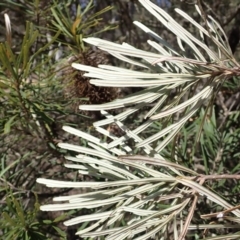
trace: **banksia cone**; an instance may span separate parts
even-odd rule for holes
[[[86,65],[96,67],[100,64],[105,64],[109,63],[109,59],[106,54],[99,50],[89,50],[78,55],[71,57],[68,61],[69,67],[66,68],[64,75],[64,81],[66,85],[66,96],[69,98],[76,98],[80,99],[76,101],[76,105],[83,104],[100,104],[112,101],[118,96],[118,89],[110,87],[101,87],[95,86],[90,83],[90,78],[83,76],[85,72],[77,70],[71,67],[71,63],[76,62]],[[98,117],[98,113],[93,115],[91,111],[91,116]],[[90,115],[90,112],[84,112],[85,114]]]

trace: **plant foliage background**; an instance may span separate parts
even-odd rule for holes
[[[0,236],[4,239],[87,239],[94,236],[122,239],[132,239],[133,235],[141,239],[182,239],[186,234],[186,239],[227,239],[239,239],[239,210],[232,207],[239,205],[239,89],[239,55],[238,51],[239,33],[239,8],[237,1],[200,1],[202,9],[197,12],[192,1],[153,1],[171,16],[183,28],[202,41],[195,50],[185,40],[185,36],[174,37],[184,31],[178,29],[172,33],[171,24],[168,30],[161,21],[157,21],[138,1],[19,1],[6,1],[0,4],[1,17],[0,54],[0,125],[1,137],[0,146],[1,170],[0,175],[1,205]],[[47,182],[52,188],[46,188],[36,182],[37,177],[69,181],[69,185]],[[206,31],[205,36],[185,17],[173,10],[177,7],[188,14]],[[70,203],[51,205],[50,209],[58,212],[43,212],[38,209],[40,205],[51,203],[53,197],[57,201],[70,201]],[[212,16],[226,32],[226,37],[212,21],[213,29],[207,29],[206,20],[208,14]],[[159,61],[159,52],[165,55],[199,60],[191,63],[169,58]],[[196,98],[185,108],[178,108],[161,116],[162,111],[184,103],[192,97]],[[158,80],[160,73],[174,73],[173,81],[160,84],[168,75]],[[212,83],[213,91],[209,93],[209,102],[200,93]],[[154,31],[160,36],[164,49],[154,45]],[[223,219],[206,214],[221,212],[230,209]],[[153,31],[142,31],[133,21],[139,21]],[[172,134],[171,124],[179,123],[188,113],[183,125],[175,125],[176,132]],[[117,44],[128,43],[120,46],[107,44],[96,39],[95,36]],[[142,85],[150,80],[137,81],[141,78],[160,81],[151,85]],[[88,42],[110,52],[111,56],[91,46]],[[141,59],[143,52],[131,49],[130,45],[149,53]],[[210,176],[223,174],[232,177],[215,179]],[[109,79],[106,83],[95,80],[89,82],[89,78]],[[138,154],[142,157],[120,157],[126,154]],[[129,69],[124,74],[115,66]],[[101,106],[97,105],[110,102],[117,98],[121,100]],[[110,78],[118,72],[117,85],[113,85],[117,78]],[[91,68],[103,64],[102,70]],[[168,127],[170,136],[163,132]],[[81,65],[73,64],[79,71],[71,67],[73,62]],[[211,30],[213,37],[206,37]],[[214,36],[221,45],[214,43]],[[82,153],[76,159],[76,152]],[[207,181],[200,174],[208,176]],[[82,196],[70,197],[77,194]]]

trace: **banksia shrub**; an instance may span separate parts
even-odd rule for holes
[[[94,209],[94,213],[73,218],[63,223],[67,226],[78,224],[80,228],[77,233],[81,238],[116,239],[234,239],[240,238],[240,234],[237,230],[240,214],[239,206],[234,206],[218,193],[211,189],[209,182],[224,179],[238,179],[239,175],[203,175],[181,164],[177,151],[180,146],[176,144],[181,130],[187,122],[196,120],[201,112],[202,120],[199,125],[196,139],[200,138],[202,130],[210,126],[209,116],[213,108],[213,101],[220,89],[227,80],[240,74],[239,63],[235,60],[223,29],[211,16],[206,16],[199,4],[196,8],[206,27],[204,27],[180,9],[174,9],[200,33],[195,36],[180,25],[166,12],[148,0],[138,0],[142,5],[170,31],[175,35],[178,46],[174,47],[155,32],[139,22],[133,23],[151,37],[148,43],[152,48],[152,52],[138,49],[125,43],[118,44],[95,38],[88,38],[84,41],[97,47],[101,50],[105,51],[130,65],[136,67],[129,69],[101,64],[97,67],[73,62],[72,66],[82,72],[86,72],[83,76],[90,78],[90,84],[101,87],[141,87],[140,91],[108,103],[100,104],[80,105],[80,110],[95,111],[100,111],[104,119],[94,123],[95,129],[104,136],[99,138],[90,135],[85,132],[66,126],[62,128],[66,131],[88,141],[88,146],[84,147],[60,142],[59,147],[76,152],[76,156],[65,156],[70,162],[66,167],[78,170],[79,174],[94,177],[97,181],[83,181],[69,182],[58,180],[37,179],[38,182],[49,187],[64,188],[74,188],[79,191],[76,195],[56,197],[52,200],[60,203],[41,206],[42,211],[54,211],[78,209]],[[124,132],[119,137],[107,131],[108,124],[115,124]],[[166,147],[173,143],[172,155],[165,156]],[[109,111],[115,109],[120,109],[119,113],[113,115]],[[90,189],[87,193],[81,193],[82,188]],[[136,121],[133,116],[138,116],[141,121]],[[205,42],[212,43],[210,48]],[[105,137],[112,141],[104,141]],[[134,144],[128,144],[130,139]]]

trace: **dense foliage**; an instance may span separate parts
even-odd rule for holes
[[[133,235],[139,239],[184,239],[221,239],[239,239],[238,225],[240,213],[238,209],[239,199],[239,150],[240,134],[239,113],[240,103],[238,42],[240,38],[239,31],[239,7],[236,1],[197,1],[197,11],[194,6],[195,1],[155,0],[155,5],[163,9],[158,11],[149,1],[112,0],[100,1],[79,1],[69,0],[43,1],[7,0],[0,4],[1,13],[0,58],[0,153],[1,165],[0,180],[1,200],[0,239],[89,239],[94,236],[111,239],[132,239]],[[42,212],[39,205],[50,203],[52,198],[63,203],[41,206]],[[39,182],[54,188],[46,188],[36,182],[37,177]],[[62,180],[63,182],[48,181],[41,178]],[[107,42],[95,37],[112,41]]]

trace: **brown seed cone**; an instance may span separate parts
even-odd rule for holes
[[[65,90],[67,98],[77,98],[76,103],[77,106],[81,104],[100,104],[104,103],[109,102],[117,98],[119,92],[118,88],[106,87],[100,87],[90,84],[90,78],[84,76],[85,72],[77,70],[71,67],[71,65],[73,62],[95,67],[96,67],[100,64],[108,64],[109,60],[106,54],[99,50],[88,50],[88,51],[72,57],[68,59],[68,65],[64,72],[64,82],[66,86]],[[94,118],[96,121],[100,116],[100,112],[88,112],[84,111],[83,113]],[[88,98],[88,100],[83,100],[80,98]]]

